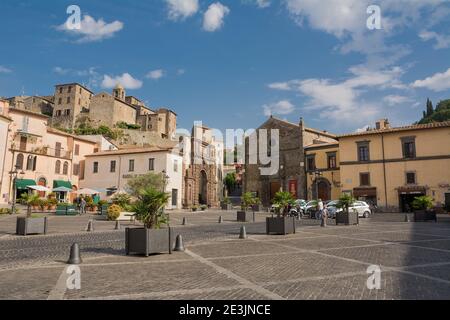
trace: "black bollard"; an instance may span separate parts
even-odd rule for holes
[[[87,228],[87,230],[85,231],[90,232],[94,232],[94,224],[93,220],[89,220]]]
[[[69,259],[67,263],[67,264],[76,265],[81,264],[82,262],[82,258],[81,260],[79,245],[76,243],[75,243],[71,246]]]
[[[176,252],[184,252],[185,250],[185,248],[183,244],[183,240],[181,235],[178,235],[176,239],[176,244],[174,250]]]
[[[221,224],[223,223],[223,217],[221,216],[220,215],[218,223]]]
[[[186,226],[187,225],[187,221],[186,217],[184,217],[182,223],[183,226]]]
[[[121,230],[121,226],[119,221],[117,220],[116,219],[115,230]]]
[[[241,226],[239,239],[247,239],[246,229],[245,226]]]

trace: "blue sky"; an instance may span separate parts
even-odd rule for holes
[[[167,106],[179,114],[179,127],[190,128],[195,120],[200,120],[214,128],[254,128],[263,123],[269,114],[295,122],[302,116],[309,126],[338,133],[351,132],[373,124],[377,118],[388,117],[394,125],[409,124],[419,119],[428,96],[435,102],[450,97],[450,0],[331,0],[318,2],[313,0],[188,0],[118,1],[23,1],[3,0],[0,4],[2,14],[0,33],[2,41],[0,52],[0,96],[51,94],[56,83],[79,82],[89,86],[94,92],[107,91],[119,79],[128,88],[127,93],[149,103],[152,108]],[[66,9],[71,4],[79,5],[82,17],[81,31],[65,30]],[[368,5],[377,4],[381,10],[381,30],[369,30],[366,25]]]

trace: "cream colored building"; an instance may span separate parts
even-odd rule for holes
[[[182,192],[183,188],[182,181],[182,157],[171,149],[165,149],[152,147],[150,148],[145,148],[127,149],[101,152],[92,154],[86,156],[86,161],[83,180],[81,180],[81,187],[86,187],[101,191],[101,197],[106,200],[117,191],[127,191],[127,184],[129,179],[137,176],[146,174],[150,172],[159,173],[165,172],[168,177],[166,191],[170,194],[171,198],[167,208],[170,209],[180,209],[182,205]]]
[[[340,167],[342,187],[342,192],[351,194],[359,199],[376,203],[379,207],[394,211],[407,210],[414,198],[421,195],[431,196],[437,206],[447,206],[450,210],[450,122],[435,123],[392,128],[387,120],[380,120],[377,124],[375,129],[363,132],[344,135],[339,136]]]
[[[9,203],[13,198],[13,193],[17,190],[17,196],[26,191],[28,185],[42,185],[50,188],[64,186],[78,188],[81,168],[85,155],[93,153],[97,145],[91,141],[53,129],[47,126],[49,118],[41,114],[19,109],[9,108],[8,115],[11,121],[6,139],[6,152],[3,165],[0,203]],[[10,172],[16,170],[20,173],[15,187]]]
[[[304,147],[305,151],[306,167],[307,199],[321,199],[324,201],[339,199],[341,195],[341,181],[339,163],[339,143],[314,143]]]

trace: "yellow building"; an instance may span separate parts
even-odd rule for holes
[[[307,196],[308,199],[321,199],[324,201],[337,199],[341,196],[340,179],[339,156],[339,143],[321,143],[319,144],[313,144],[305,147]]]
[[[377,204],[381,208],[394,211],[400,210],[404,211],[409,209],[414,198],[421,195],[427,195],[433,198],[436,206],[445,206],[450,209],[450,121],[446,122],[391,128],[387,119],[378,121],[375,129],[363,132],[348,134],[339,136],[340,169],[342,188],[342,192],[351,194],[356,198]]]

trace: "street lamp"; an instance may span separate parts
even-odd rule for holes
[[[319,180],[323,175],[323,173],[321,171],[317,170],[314,173],[315,177],[316,191],[316,200],[320,199],[319,198]]]
[[[164,170],[162,171],[163,179],[163,193],[167,192],[166,191],[166,186],[167,182],[170,177],[167,174],[166,170]],[[170,227],[170,219],[168,214],[168,218],[169,224],[168,226]],[[163,213],[165,213],[165,205],[163,208]]]
[[[23,170],[19,172],[18,169],[20,168],[16,165],[14,170],[9,172],[10,178],[12,180],[13,186],[13,197],[11,210],[13,215],[16,211],[17,186],[16,184],[18,175],[19,175],[23,176],[25,173]]]

